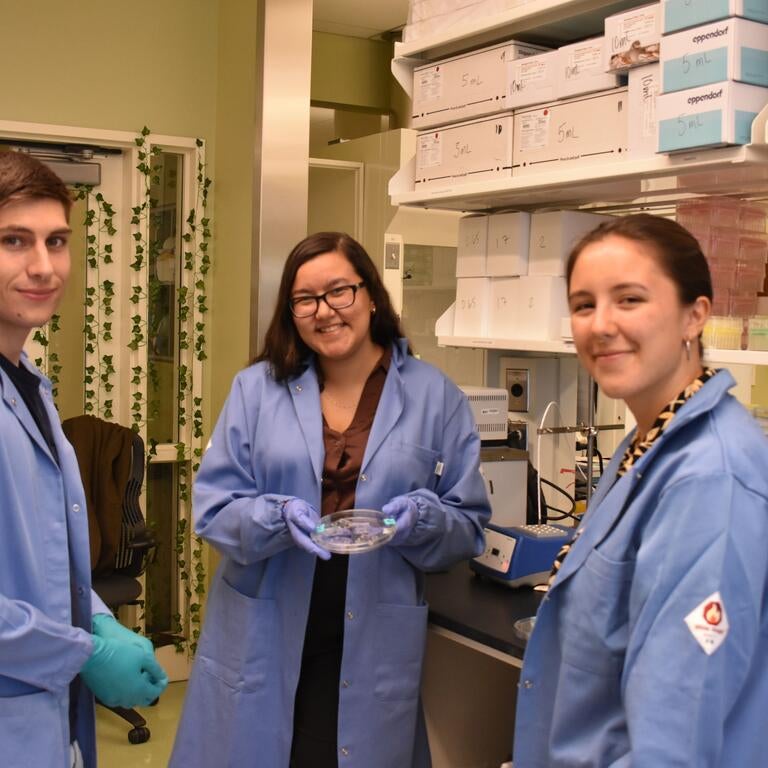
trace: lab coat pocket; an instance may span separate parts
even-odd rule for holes
[[[63,720],[67,715],[60,710],[59,700],[49,690],[37,693],[10,697],[0,697],[0,743],[2,750],[0,762],[4,768],[27,768],[31,766],[61,765],[64,761],[63,749],[69,750],[69,746],[62,730]]]
[[[422,488],[434,491],[440,476],[436,473],[440,459],[440,454],[435,450],[403,440],[393,444],[389,453],[390,469],[390,477],[398,478],[398,482],[406,483],[407,487],[398,489],[397,493],[405,493]]]
[[[629,595],[635,564],[635,560],[617,561],[608,559],[598,550],[593,550],[583,565],[567,582],[567,594],[563,596],[563,658],[566,663],[580,669],[602,675],[614,675],[620,669],[626,649],[628,636]]]
[[[374,695],[383,700],[407,700],[416,699],[419,694],[421,673],[426,637],[428,608],[426,604],[417,606],[379,604],[376,609],[375,674]]]
[[[275,600],[248,597],[235,589],[222,578],[218,578],[209,597],[204,628],[201,637],[199,655],[201,663],[206,671],[233,688],[240,690],[255,690],[263,686],[266,680],[270,655],[277,646],[277,610]]]

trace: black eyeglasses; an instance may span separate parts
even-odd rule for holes
[[[365,285],[364,281],[354,284],[337,286],[320,295],[312,296],[301,296],[289,299],[289,304],[292,314],[298,318],[309,317],[315,315],[319,308],[319,303],[322,299],[331,309],[343,309],[352,305],[355,301],[357,291]]]

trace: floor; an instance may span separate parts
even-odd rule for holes
[[[169,685],[156,706],[140,710],[151,732],[151,739],[144,744],[133,745],[128,742],[127,734],[131,727],[120,718],[102,707],[97,707],[97,744],[99,765],[109,768],[141,768],[147,766],[166,768],[170,755],[181,708],[186,689],[186,682],[176,682]]]
[[[158,705],[140,710],[151,731],[151,739],[144,744],[133,745],[128,742],[127,735],[129,728],[127,723],[102,707],[97,707],[96,723],[97,727],[97,744],[99,765],[108,768],[142,768],[148,766],[155,768],[166,768],[172,750],[175,733],[186,689],[186,681],[169,684]],[[472,751],[472,759],[458,763],[446,755],[442,755],[440,741],[437,734],[430,733],[433,751],[433,768],[453,768],[459,764],[476,768],[495,768],[500,764],[495,754],[482,756],[476,743],[477,736],[470,740],[475,745]],[[511,763],[506,763],[501,768],[511,768]]]

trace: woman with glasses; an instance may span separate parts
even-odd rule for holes
[[[285,263],[274,315],[256,363],[237,376],[200,467],[194,490],[195,530],[223,555],[208,598],[206,620],[171,763],[180,767],[337,768],[405,768],[429,765],[429,751],[418,697],[427,621],[422,572],[442,569],[483,551],[483,526],[490,512],[479,468],[479,441],[466,398],[443,374],[413,357],[374,264],[359,243],[341,233],[318,233],[297,244]],[[352,556],[332,555],[309,538],[321,515],[352,508],[380,509],[396,521],[395,535],[384,547]]]

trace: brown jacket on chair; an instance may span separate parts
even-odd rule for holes
[[[62,425],[65,433],[75,450],[87,500],[92,572],[96,575],[110,572],[114,570],[121,532],[123,499],[131,471],[132,453],[132,434],[129,428],[88,415],[67,419]]]

